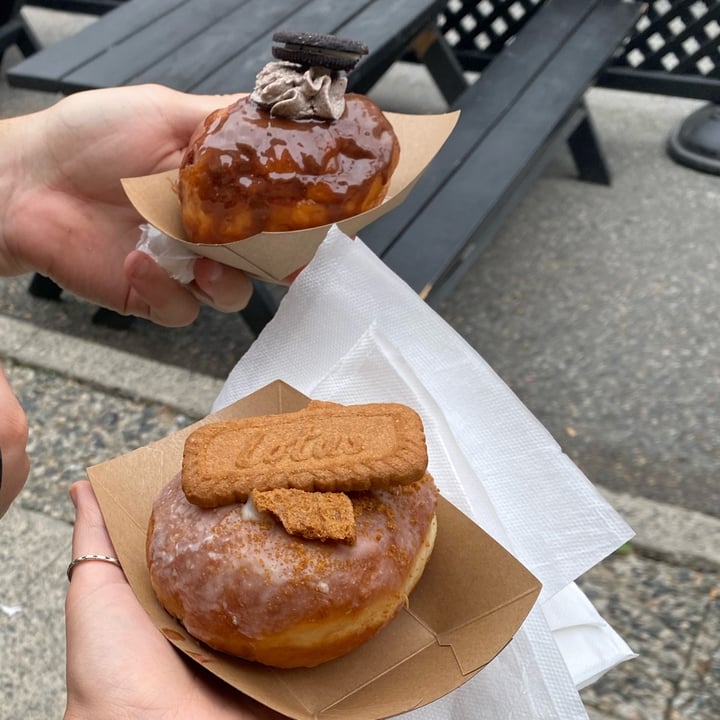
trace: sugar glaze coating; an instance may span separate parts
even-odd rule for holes
[[[181,621],[190,634],[218,650],[279,667],[312,666],[346,653],[369,638],[395,615],[418,580],[432,549],[437,491],[429,475],[412,485],[352,495],[357,525],[357,540],[354,545],[306,540],[287,534],[277,522],[241,503],[206,510],[188,502],[182,492],[179,474],[165,487],[155,502],[148,534],[147,555],[152,585],[162,605]]]

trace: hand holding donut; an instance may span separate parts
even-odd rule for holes
[[[76,93],[41,112],[0,121],[0,276],[36,272],[47,275],[64,288],[98,304],[168,326],[188,325],[196,318],[200,301],[226,312],[243,309],[252,293],[249,279],[239,271],[204,258],[196,262],[194,283],[186,287],[175,281],[149,257],[135,250],[142,219],[127,200],[120,183],[120,178],[148,174],[177,167],[195,127],[212,110],[227,103],[233,98],[189,95],[153,84]]]
[[[155,718],[239,720],[279,720],[280,716],[228,687],[198,666],[185,660],[155,627],[135,597],[120,568],[113,563],[89,560],[75,564],[66,600],[68,697],[65,720],[107,720],[117,718],[151,720]],[[77,512],[73,536],[73,557],[100,555],[113,558],[115,553],[89,482],[82,481],[72,485],[71,496]]]

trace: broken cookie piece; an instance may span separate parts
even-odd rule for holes
[[[259,512],[267,512],[277,518],[289,534],[314,540],[342,542],[348,544],[354,544],[356,536],[354,511],[351,501],[345,493],[333,492],[311,492],[288,488],[281,488],[262,491],[256,489],[252,491],[252,500]]]

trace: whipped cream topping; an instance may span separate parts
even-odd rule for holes
[[[242,506],[241,515],[242,519],[248,521],[259,522],[263,520],[263,514],[260,512],[250,496]]]
[[[336,120],[342,116],[345,106],[346,76],[316,65],[305,70],[301,65],[284,61],[275,61],[267,64],[256,76],[256,85],[250,97],[253,101],[270,112],[271,116],[299,119],[315,118]]]

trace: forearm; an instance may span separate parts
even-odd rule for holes
[[[11,265],[6,246],[6,238],[8,225],[11,215],[10,208],[12,201],[14,183],[17,179],[18,163],[15,150],[17,146],[17,118],[9,118],[0,121],[0,275],[14,274],[9,269]]]

